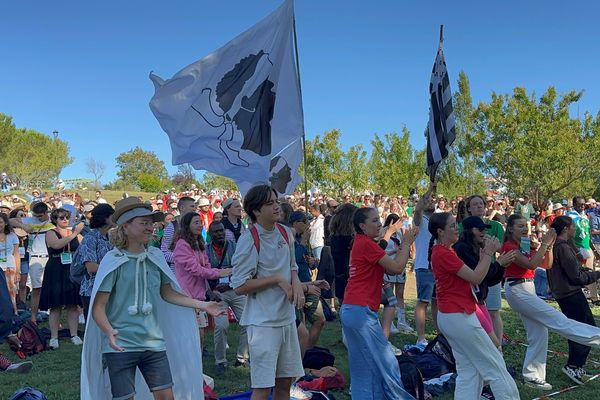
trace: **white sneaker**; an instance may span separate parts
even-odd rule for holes
[[[49,347],[52,349],[58,349],[59,347],[59,345],[58,338],[51,338],[49,342]]]
[[[78,336],[75,336],[71,337],[71,343],[77,346],[82,345],[83,343],[82,339]]]
[[[414,333],[414,331],[412,327],[407,323],[398,321],[397,326],[398,330],[403,333],[408,334]]]
[[[290,400],[303,400],[312,399],[312,394],[303,390],[298,386],[295,384],[293,384],[290,389]]]
[[[400,331],[393,322],[391,323],[390,332],[392,334],[396,334],[400,333]]]
[[[535,378],[536,379],[527,380],[529,379],[524,379],[525,383],[525,385],[534,388],[548,391],[553,389],[552,385],[541,379]]]
[[[417,340],[416,344],[417,346],[421,346],[421,345],[425,347],[428,345],[428,341],[425,339],[420,339],[422,340]]]
[[[391,343],[392,342],[388,342],[389,347],[391,348],[394,353],[395,356],[399,356],[402,355],[402,351]]]
[[[81,325],[85,325],[86,321],[85,320],[85,316],[82,314],[80,314],[79,317],[79,324]]]

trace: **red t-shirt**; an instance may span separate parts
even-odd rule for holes
[[[465,265],[453,249],[439,244],[433,245],[431,256],[431,263],[436,285],[437,302],[439,311],[446,313],[464,313],[471,314],[476,311],[476,299],[472,291],[471,284],[457,275],[458,271]]]
[[[520,278],[529,279],[534,278],[535,270],[524,268],[513,262],[506,267],[505,272],[505,278]],[[501,251],[503,253],[513,250],[521,251],[519,245],[510,240],[503,243]],[[532,250],[532,254],[523,254],[530,258],[536,253]]]
[[[350,256],[349,277],[345,291],[344,298],[344,304],[367,306],[373,311],[377,312],[381,301],[381,294],[383,282],[384,268],[377,263],[386,255],[384,250],[373,240],[363,234],[356,234]]]

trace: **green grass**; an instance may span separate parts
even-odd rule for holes
[[[67,341],[61,341],[61,347],[55,351],[48,351],[31,358],[34,364],[33,370],[27,375],[0,374],[0,399],[7,399],[18,387],[30,385],[43,391],[50,400],[72,400],[79,399],[80,348],[73,346]],[[233,394],[248,390],[250,383],[249,370],[229,368],[223,376],[215,377],[214,368],[214,358],[203,356],[204,373],[215,378],[215,390],[219,395]],[[346,349],[341,341],[341,327],[338,320],[327,324],[321,336],[320,345],[329,348],[336,357],[336,365],[348,378],[349,374]],[[547,367],[547,381],[553,385],[555,390],[571,386],[571,381],[560,371],[566,360],[564,357],[549,355]],[[506,333],[511,339],[526,341],[525,333],[521,322],[516,314],[510,309],[504,300],[502,314]],[[599,399],[600,381],[595,381],[557,397],[561,400]],[[504,348],[504,356],[508,365],[515,367],[519,376],[526,347],[512,344]],[[411,315],[414,307],[414,274],[408,274],[409,280],[406,291],[407,314],[414,325]],[[551,332],[550,336],[549,349],[567,352],[567,340]],[[227,358],[234,361],[239,329],[237,325],[232,325],[230,329],[230,347]],[[524,386],[521,381],[517,382],[522,399],[532,399],[545,393]],[[392,335],[391,341],[398,347],[416,341],[416,335]],[[0,352],[15,360],[16,358],[6,345],[0,345]],[[336,391],[334,396],[339,400],[351,399],[347,392]],[[600,373],[600,368],[589,363],[587,368],[590,373]],[[600,361],[600,351],[594,348],[589,357]],[[208,348],[212,350],[212,333],[207,333],[206,338]],[[435,336],[432,325],[428,325],[427,330],[429,340]],[[444,400],[453,399],[452,393],[438,398]],[[595,308],[594,313],[596,318],[600,317],[600,310]]]

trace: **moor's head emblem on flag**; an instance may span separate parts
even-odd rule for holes
[[[271,154],[271,122],[273,118],[276,95],[274,89],[275,85],[269,78],[273,64],[269,58],[268,54],[261,50],[256,54],[251,54],[241,59],[220,79],[215,88],[207,87],[202,90],[202,95],[190,107],[211,127],[219,131],[219,147],[225,157],[234,166],[249,166],[248,161],[243,157],[242,150],[250,151],[260,156],[265,156]]]
[[[286,193],[287,186],[292,180],[292,171],[287,161],[284,157],[280,156],[276,156],[271,160],[270,165],[270,171],[271,175],[269,178],[270,185],[279,193]]]

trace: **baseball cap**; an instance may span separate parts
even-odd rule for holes
[[[301,211],[295,211],[291,213],[289,219],[289,223],[292,224],[295,222],[302,221],[306,221],[307,219],[307,214]]]
[[[481,230],[486,229],[491,229],[492,226],[490,224],[486,224],[480,217],[475,216],[471,216],[466,218],[462,221],[462,223],[463,229],[467,230],[468,229],[476,228]]]

